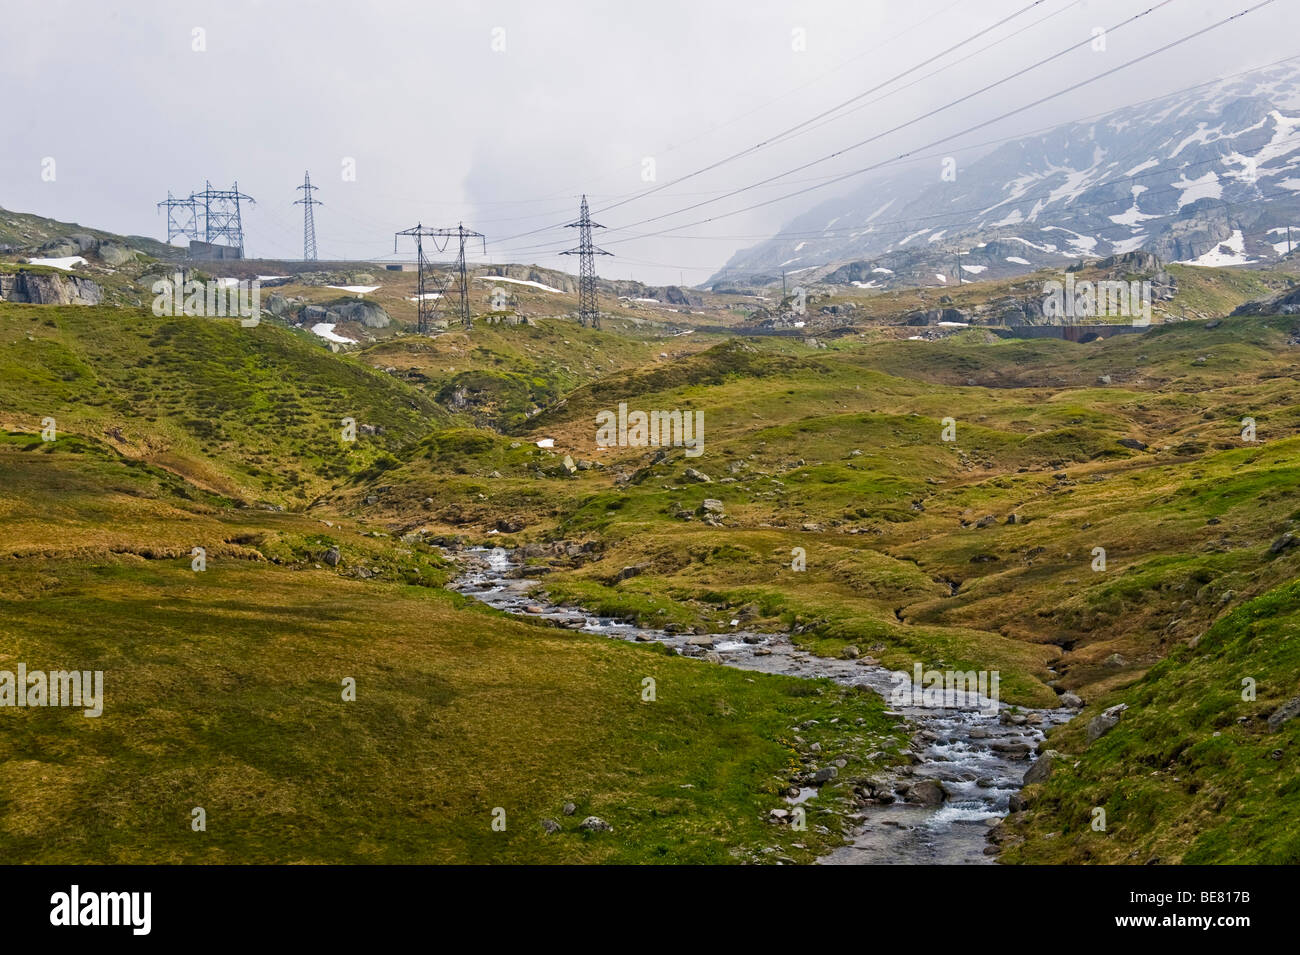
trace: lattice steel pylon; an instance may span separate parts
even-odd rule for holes
[[[461,224],[454,228],[442,228],[434,229],[417,226],[395,234],[395,253],[397,246],[397,238],[404,235],[415,237],[417,245],[418,288],[417,311],[417,330],[422,334],[427,331],[425,289],[427,272],[432,277],[432,266],[424,256],[422,242],[423,237],[435,238],[435,249],[441,252],[446,248],[452,238],[458,239],[458,248],[454,271],[458,284],[458,316],[466,329],[470,328],[472,324],[469,302],[468,281],[465,248],[467,240],[479,238],[485,251],[485,238],[483,234],[466,228]],[[444,312],[451,281],[445,280],[440,283],[434,278],[431,284],[438,288],[438,297],[430,300],[435,304],[428,309],[427,315],[430,319],[436,313]],[[436,244],[438,238],[449,240],[441,245]]]
[[[179,236],[199,240],[197,202],[193,195],[187,198],[175,198],[169,189],[167,200],[157,203],[158,209],[167,208],[167,244],[171,243],[174,237]]]
[[[256,204],[253,198],[239,192],[237,181],[231,190],[214,190],[209,182],[205,181],[205,190],[191,195],[192,199],[203,204],[204,240],[211,243],[223,238],[228,246],[244,249],[244,235],[242,230],[241,201]]]
[[[595,255],[613,255],[608,252],[594,247],[592,243],[591,230],[595,228],[604,228],[604,226],[591,221],[587,200],[585,193],[581,200],[579,221],[565,226],[579,228],[579,248],[559,253],[563,255],[577,254],[580,258],[579,280],[579,321],[584,326],[600,327],[594,260]]]
[[[304,204],[304,261],[317,261],[317,250],[314,223],[313,206],[324,204],[318,200],[314,199],[312,193],[319,188],[310,183],[309,171],[304,173],[304,185],[296,187],[304,192],[304,197],[293,204]]]

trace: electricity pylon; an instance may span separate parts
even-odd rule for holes
[[[559,253],[563,255],[580,255],[579,280],[579,321],[584,326],[600,327],[594,260],[595,255],[613,255],[609,252],[593,247],[591,232],[592,228],[604,228],[604,226],[593,222],[590,217],[587,199],[584,193],[581,200],[579,221],[565,226],[579,228],[579,248]]]
[[[317,261],[317,249],[314,223],[313,206],[323,204],[318,200],[314,199],[312,193],[320,187],[313,186],[310,182],[309,173],[305,172],[304,177],[304,184],[296,188],[304,192],[304,197],[293,204],[304,204],[304,261]]]

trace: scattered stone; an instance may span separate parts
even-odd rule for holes
[[[1118,440],[1119,444],[1127,448],[1140,451],[1146,450],[1148,445],[1136,439],[1130,438],[1123,438]]]
[[[703,472],[692,467],[688,467],[683,474],[684,479],[693,483],[701,483],[703,484],[712,483],[712,478]]]
[[[842,659],[857,659],[860,655],[860,651],[858,647],[854,645],[846,645],[841,651],[840,655]]]
[[[1075,709],[1083,707],[1083,701],[1078,695],[1068,692],[1061,695],[1060,702],[1063,707]]]
[[[602,819],[593,815],[585,818],[580,824],[579,828],[585,831],[594,832],[607,832],[612,831],[612,826]]]
[[[563,815],[568,816],[573,816],[576,811],[576,804],[572,802],[566,802],[562,808]]]
[[[562,827],[557,821],[548,818],[543,820],[541,823],[541,827],[546,834],[550,835],[560,831]]]
[[[341,553],[338,547],[334,546],[329,549],[325,554],[322,559],[328,566],[335,567],[341,562]]]
[[[838,776],[838,769],[834,766],[829,766],[818,770],[812,774],[809,780],[810,785],[818,786],[830,781]]]

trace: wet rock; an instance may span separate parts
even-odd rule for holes
[[[1027,758],[1031,752],[1031,748],[1029,744],[1024,742],[1008,740],[998,740],[991,744],[991,748],[993,751],[1012,758]]]
[[[908,801],[930,808],[938,807],[944,803],[948,797],[948,793],[942,783],[937,780],[927,779],[910,786],[908,793]]]
[[[1075,709],[1083,707],[1083,700],[1077,695],[1073,693],[1067,692],[1061,695],[1059,699],[1060,703],[1064,707]]]

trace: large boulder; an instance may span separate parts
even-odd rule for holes
[[[1023,785],[1027,786],[1032,784],[1046,781],[1054,770],[1055,760],[1059,758],[1060,754],[1053,750],[1048,750],[1040,756],[1025,774],[1023,778]]]
[[[1127,709],[1127,704],[1118,704],[1108,708],[1089,722],[1086,729],[1087,741],[1091,743],[1107,733],[1120,721],[1122,713]]]
[[[362,300],[357,300],[330,306],[330,312],[337,316],[337,321],[349,321],[358,323],[368,328],[385,328],[391,324],[391,318],[382,306],[370,301]]]

